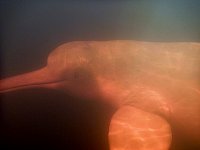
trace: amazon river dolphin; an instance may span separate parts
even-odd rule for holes
[[[108,134],[110,150],[169,150],[172,144],[174,138],[173,134],[172,125],[175,125],[179,131],[188,139],[200,144],[200,43],[190,42],[149,42],[122,40],[116,40],[114,41],[76,41],[63,44],[50,53],[45,67],[35,71],[0,80],[0,93],[27,88],[41,87],[64,91],[81,98],[85,98],[106,101],[112,104],[118,108],[111,120]]]

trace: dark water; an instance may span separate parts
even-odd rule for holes
[[[196,0],[190,0],[164,1],[154,0],[150,1],[146,0],[118,1],[102,1],[98,0],[92,1],[52,1],[48,0],[42,2],[38,0],[34,1],[16,0],[0,0],[0,14],[1,19],[0,28],[1,38],[0,61],[0,77],[2,78],[34,70],[44,66],[48,55],[53,49],[62,43],[77,40],[110,40],[119,39],[151,41],[200,41],[200,1]],[[82,149],[99,150],[108,149],[108,145],[106,136],[108,128],[109,120],[113,111],[111,107],[99,102],[85,101],[69,97],[66,93],[61,93],[44,89],[33,89],[9,93],[5,95],[1,95],[1,130],[4,146],[10,147],[12,144],[16,147],[38,147],[38,146],[59,148],[68,147],[65,149]],[[189,144],[184,144],[178,140],[177,141],[182,149],[198,149]]]
[[[23,90],[15,92],[11,92],[6,94],[1,94],[1,103],[3,107],[1,113],[1,135],[1,141],[0,145],[6,149],[22,148],[31,149],[67,149],[74,150],[78,149],[89,150],[109,150],[107,136],[108,132],[109,122],[114,111],[114,109],[106,104],[101,102],[90,100],[79,99],[71,97],[65,93],[60,92],[52,90],[42,89],[31,89],[29,90]]]

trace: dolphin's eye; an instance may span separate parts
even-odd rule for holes
[[[74,73],[74,79],[76,79],[80,78],[80,72],[76,71]]]
[[[77,81],[78,82],[88,82],[92,77],[92,73],[84,68],[83,67],[80,67],[76,68],[73,72],[73,80]]]

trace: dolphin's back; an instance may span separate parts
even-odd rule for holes
[[[200,84],[199,80],[200,70],[200,43],[184,42],[144,42],[136,41],[120,40],[115,41],[88,41],[70,42],[62,45],[53,51],[50,55],[48,59],[48,66],[54,71],[52,72],[60,73],[64,72],[69,69],[69,65],[72,68],[84,68],[96,76],[102,76],[111,80],[121,80],[129,78],[133,80],[142,74],[144,75],[147,74],[179,80],[189,80],[196,83]]]

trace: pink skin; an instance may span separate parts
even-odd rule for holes
[[[57,48],[49,55],[46,67],[39,70],[24,74],[0,80],[0,93],[27,88],[38,87],[52,88],[58,90],[62,90],[66,91],[70,94],[86,98],[91,98],[106,101],[116,106],[118,110],[111,121],[109,137],[111,150],[119,149],[124,150],[128,149],[135,150],[146,149],[151,148],[155,150],[168,150],[173,139],[173,134],[170,128],[170,124],[175,124],[186,137],[200,143],[200,81],[199,77],[200,67],[200,43],[161,43],[130,41],[105,41],[103,42],[89,41],[87,42],[72,42],[64,44]],[[135,132],[139,128],[145,131],[145,135],[139,132]],[[119,138],[113,135],[115,131],[119,132]],[[122,137],[133,140],[126,140],[125,144]],[[150,121],[140,119],[148,117]],[[161,133],[160,126],[165,132]],[[124,119],[132,117],[135,122],[130,119]],[[147,135],[151,135],[152,138],[147,138]],[[127,129],[130,125],[131,130]],[[155,143],[160,142],[159,146]],[[130,131],[133,134],[129,135]],[[121,125],[122,123],[127,125]],[[152,127],[154,132],[150,128]]]

